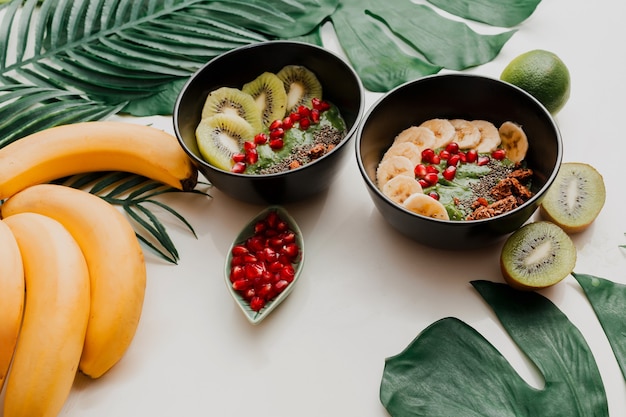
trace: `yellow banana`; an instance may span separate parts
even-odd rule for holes
[[[80,367],[82,372],[94,378],[99,377],[111,368],[125,353],[135,334],[142,310],[146,284],[146,269],[142,250],[129,222],[115,207],[96,196],[87,192],[62,185],[41,184],[29,187],[11,197],[0,207],[3,217],[8,218],[22,212],[35,212],[53,218],[63,224],[80,246],[88,265],[91,285],[91,310]]]
[[[197,170],[177,141],[172,135],[153,127],[122,122],[108,121],[94,121],[58,126],[35,133],[20,139],[0,149],[0,200],[5,199],[28,186],[43,183],[74,174],[98,171],[127,171],[148,177],[179,189],[190,190],[194,188],[197,180]]]
[[[4,417],[53,417],[58,415],[68,397],[75,377],[83,346],[89,313],[89,277],[86,261],[78,245],[67,230],[58,222],[48,217],[33,213],[21,213],[4,219],[16,238],[23,260],[26,290],[25,307],[23,321],[10,371],[7,379],[4,403]]]
[[[24,305],[24,274],[22,260],[17,243],[10,229],[4,222],[0,221],[0,276],[0,392],[3,387],[13,355],[21,324]]]

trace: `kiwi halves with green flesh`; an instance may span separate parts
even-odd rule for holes
[[[196,130],[196,136],[198,147],[203,159],[218,168],[225,170],[230,170],[233,164],[232,158],[234,154],[241,152],[244,142],[252,140],[255,134],[253,127],[244,119],[234,114],[224,113],[219,113],[201,120]]]
[[[244,119],[253,127],[255,131],[259,132],[263,129],[260,111],[253,97],[236,88],[228,87],[221,87],[209,93],[203,107],[201,117],[203,119],[219,113],[225,113],[234,114]]]
[[[529,223],[517,230],[507,238],[502,248],[500,259],[501,270],[505,280],[511,287],[521,290],[534,290],[549,287],[559,282],[572,272],[575,266],[577,257],[576,249],[571,239],[563,229],[553,223],[545,221]]]
[[[286,112],[287,96],[283,82],[279,79],[277,75],[269,72],[265,72],[253,80],[247,83],[242,87],[242,91],[253,97],[260,111],[262,123],[268,127],[273,121],[284,118]]]
[[[287,95],[287,112],[294,111],[300,104],[311,108],[311,100],[314,98],[322,99],[322,86],[315,74],[306,67],[297,65],[287,65],[280,70],[276,75],[283,81]]]
[[[540,214],[546,219],[558,225],[568,233],[575,233],[585,230],[596,218],[605,204],[606,192],[603,178],[599,172],[589,164],[574,162],[562,164],[555,180],[546,193],[540,207]]]

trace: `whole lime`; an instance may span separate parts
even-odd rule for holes
[[[537,49],[522,54],[513,59],[505,68],[501,74],[500,79],[517,86],[529,93],[544,105],[550,113],[555,114],[564,107],[570,96],[570,73],[563,61],[554,53],[544,50]]]

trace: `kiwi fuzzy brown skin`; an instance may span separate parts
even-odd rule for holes
[[[540,221],[526,224],[509,236],[502,247],[500,258],[500,266],[503,278],[508,285],[517,290],[530,291],[546,288],[554,285],[561,281],[574,270],[577,257],[576,249],[570,237],[556,224],[546,221]],[[528,267],[534,269],[531,271],[521,271],[520,267]]]
[[[539,210],[541,217],[558,225],[566,232],[572,234],[584,231],[594,222],[604,205],[606,197],[606,191],[602,175],[591,165],[579,162],[570,162],[562,164],[555,180],[545,195]]]
[[[253,80],[243,85],[242,91],[253,97],[259,109],[263,125],[267,127],[275,120],[284,118],[286,112],[287,98],[287,94],[283,83],[276,74],[269,72],[264,72]]]

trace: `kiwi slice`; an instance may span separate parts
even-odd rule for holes
[[[511,287],[521,290],[534,290],[548,287],[559,282],[574,270],[577,257],[576,249],[570,237],[565,231],[555,224],[547,221],[538,221],[540,222],[529,223],[517,230],[508,237],[502,248],[500,259],[501,270],[505,280]]]
[[[555,180],[546,193],[540,207],[540,213],[544,219],[551,221],[559,226],[568,233],[575,233],[583,231],[596,219],[604,205],[606,197],[606,191],[602,175],[593,167],[589,164],[577,162],[562,163]]]
[[[234,114],[244,119],[252,126],[255,131],[260,132],[263,128],[260,111],[253,97],[236,88],[228,87],[221,87],[209,93],[203,107],[201,117],[203,119],[219,113],[225,113]]]
[[[322,86],[315,74],[306,67],[298,65],[287,65],[280,70],[276,75],[283,81],[287,96],[287,112],[291,112],[301,105],[311,107],[311,100],[314,98],[322,99]]]
[[[265,72],[252,81],[246,84],[242,87],[242,91],[253,97],[260,111],[262,123],[268,127],[272,122],[285,116],[287,100],[287,94],[283,83],[275,73]]]
[[[219,113],[201,120],[196,130],[196,136],[198,147],[203,159],[218,168],[225,170],[230,170],[233,165],[232,155],[240,152],[245,141],[252,140],[255,132],[252,126],[243,118],[234,114],[226,113]]]

